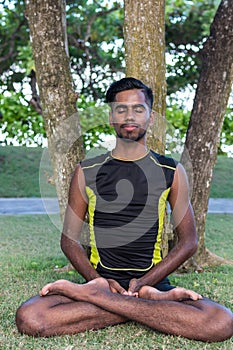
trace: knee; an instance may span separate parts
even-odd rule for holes
[[[232,312],[228,309],[222,306],[218,307],[210,313],[209,317],[207,321],[206,325],[209,325],[210,334],[209,337],[209,341],[218,342],[226,340],[232,337],[233,335],[233,316]]]
[[[222,337],[221,341],[231,338],[233,335],[233,316],[232,312],[228,309],[224,309],[221,314],[220,317],[219,322],[221,326],[220,326]]]
[[[43,320],[43,316],[36,306],[33,305],[33,302],[28,301],[20,306],[17,311],[16,314],[16,324],[18,331],[22,334],[26,334],[32,336],[43,336],[43,334],[45,329]]]

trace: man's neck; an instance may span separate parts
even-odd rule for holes
[[[113,157],[124,160],[135,160],[139,159],[143,157],[148,153],[148,149],[145,141],[143,139],[143,142],[126,141],[119,138],[117,138],[116,146],[113,150],[112,153]]]

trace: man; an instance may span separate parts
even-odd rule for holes
[[[167,277],[195,252],[197,247],[197,237],[192,208],[189,201],[189,191],[187,179],[183,167],[172,159],[157,154],[147,149],[146,140],[146,130],[153,122],[152,104],[153,100],[152,91],[140,81],[133,78],[125,78],[112,84],[106,94],[106,101],[111,104],[110,123],[115,129],[117,137],[115,150],[92,159],[85,160],[78,165],[71,182],[68,207],[66,212],[61,242],[62,249],[78,272],[86,279],[87,283],[82,286],[62,279],[43,287],[39,296],[32,298],[21,306],[17,311],[16,320],[19,331],[31,335],[48,336],[77,333],[92,329],[98,329],[131,320],[144,324],[158,331],[204,341],[221,341],[233,336],[233,316],[230,310],[209,300],[192,291],[171,286]],[[166,201],[170,202],[173,223],[177,232],[178,244],[162,259],[160,243]],[[80,235],[86,213],[89,212],[91,255],[89,260],[80,242]]]

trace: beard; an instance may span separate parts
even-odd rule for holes
[[[126,142],[136,142],[142,139],[142,137],[143,139],[146,133],[146,130],[141,129],[137,135],[134,135],[133,132],[128,132],[124,135],[122,132],[118,131],[116,131],[117,137],[125,141]]]

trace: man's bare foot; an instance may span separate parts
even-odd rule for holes
[[[108,281],[103,278],[98,278],[84,284],[78,284],[65,280],[62,279],[48,284],[43,287],[40,292],[40,296],[45,297],[43,296],[54,294],[63,295],[75,300],[84,300],[82,301],[88,300],[88,296],[93,295],[100,292],[101,291],[110,291]]]
[[[202,296],[194,291],[179,287],[173,289],[165,292],[160,291],[155,288],[148,286],[144,286],[140,289],[139,294],[139,298],[141,298],[153,300],[161,300],[180,301],[189,299],[193,300],[197,300],[202,299]]]
[[[46,284],[41,290],[39,294],[41,295],[39,296],[44,296],[54,294],[62,295],[66,295],[70,293],[70,292],[74,287],[74,283],[71,282],[67,280],[66,280],[61,279],[54,282]]]

